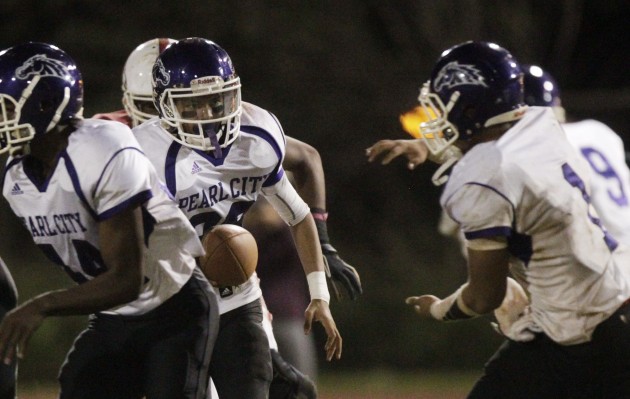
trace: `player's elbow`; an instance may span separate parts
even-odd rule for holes
[[[322,163],[320,154],[314,147],[310,145],[305,143],[301,143],[299,147],[299,156],[293,160],[295,163],[293,168],[295,172],[299,172],[301,170],[315,170],[321,168]]]
[[[313,161],[311,162],[321,163],[321,157],[319,153],[314,147],[310,145],[305,143],[302,149],[304,153],[304,157],[307,159]]]

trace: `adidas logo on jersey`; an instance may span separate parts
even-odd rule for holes
[[[23,192],[20,187],[18,183],[15,183],[15,184],[11,190],[11,195],[14,195],[23,194]]]
[[[224,287],[219,287],[220,297],[223,298],[230,296],[233,294],[233,290],[232,287],[226,286]]]
[[[201,171],[201,169],[196,162],[193,162],[191,174],[195,174]]]

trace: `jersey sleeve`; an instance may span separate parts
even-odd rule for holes
[[[460,187],[443,205],[446,212],[461,225],[466,240],[502,236],[509,237],[512,233],[512,229],[514,217],[514,206],[509,200],[507,196],[492,186],[474,183],[469,183]]]
[[[270,142],[278,158],[278,163],[272,172],[263,184],[264,187],[268,187],[276,184],[281,181],[281,180],[285,174],[282,165],[286,152],[286,138],[280,122],[275,115],[269,112],[272,122],[269,122],[269,130],[273,139]]]
[[[128,147],[117,152],[106,165],[94,191],[94,200],[95,210],[100,220],[109,218],[133,205],[146,202],[152,197],[150,171],[152,167],[138,148]]]
[[[263,187],[262,193],[279,215],[288,225],[293,226],[299,223],[309,214],[310,210],[308,206],[299,195],[289,181],[284,173],[278,183],[270,187]]]
[[[261,108],[250,103],[243,102],[243,113],[241,123],[241,132],[258,136],[267,142],[270,147],[269,151],[274,153],[275,162],[275,166],[263,183],[263,187],[270,187],[279,183],[284,175],[282,164],[286,151],[286,137],[281,124],[277,117],[269,111]]]

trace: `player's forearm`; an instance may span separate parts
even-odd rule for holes
[[[313,218],[311,214],[307,214],[302,221],[291,228],[291,230],[301,262],[303,266],[305,274],[308,275],[309,273],[318,271],[323,272],[325,271],[319,239]]]
[[[132,273],[122,274],[107,272],[89,281],[67,289],[46,292],[29,301],[29,306],[36,306],[41,313],[46,316],[55,316],[88,314],[106,310],[132,301],[139,296],[142,281],[140,273]]]

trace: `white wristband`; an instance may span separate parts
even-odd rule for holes
[[[326,281],[326,276],[324,271],[315,271],[317,272],[312,272],[307,275],[307,281],[310,294],[311,300],[320,299],[326,301],[328,304],[330,300],[330,295],[328,289]]]
[[[441,321],[443,320],[446,314],[456,300],[463,288],[461,285],[454,293],[449,296],[445,298],[432,303],[429,310],[434,319]]]
[[[451,321],[461,319],[465,319],[480,316],[480,314],[476,313],[465,304],[461,295],[463,290],[468,284],[467,282],[461,286],[455,292],[445,299],[434,302],[429,309],[431,314],[435,319],[443,321]]]

